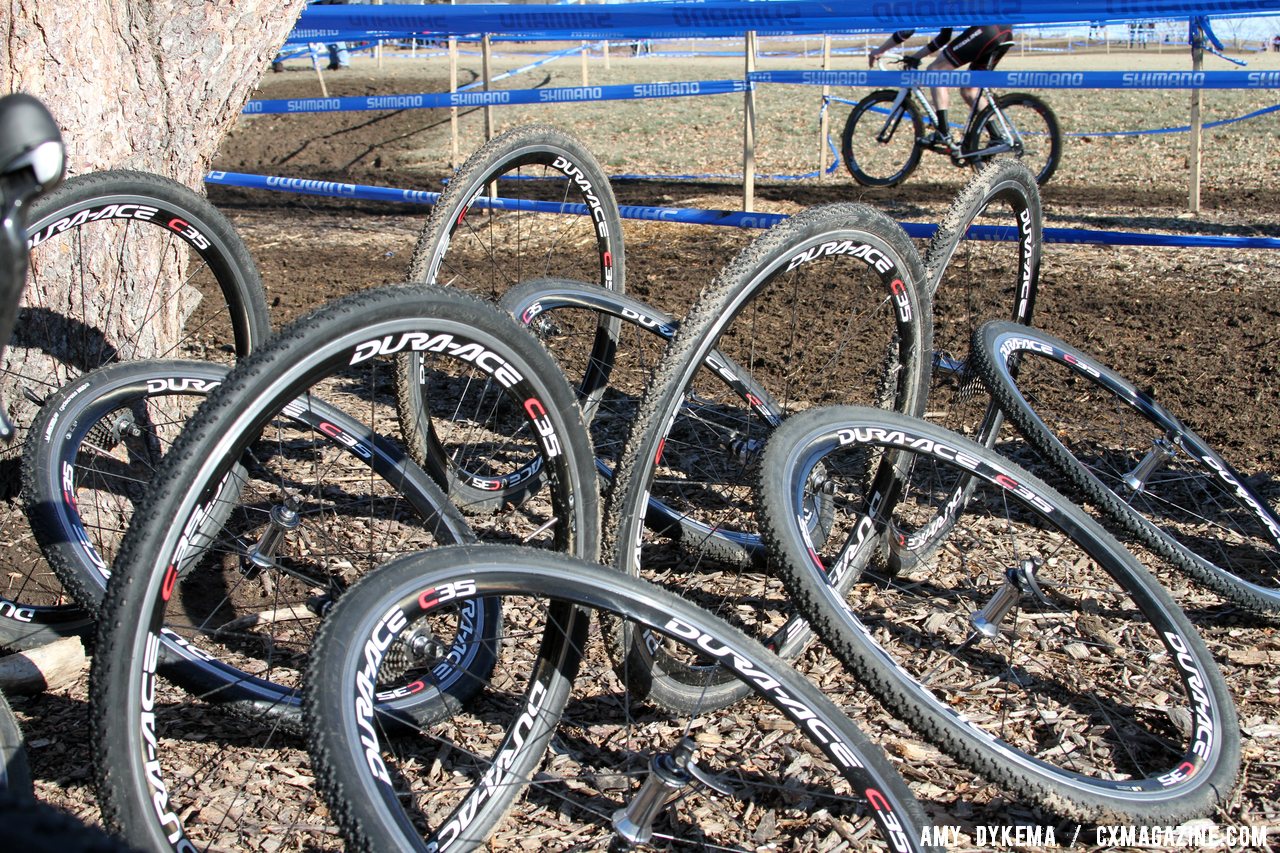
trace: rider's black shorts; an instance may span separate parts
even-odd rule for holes
[[[969,63],[971,70],[992,70],[1012,43],[1012,33],[1010,25],[989,25],[978,27],[971,27],[966,29],[943,49],[943,56],[954,66],[958,68]]]

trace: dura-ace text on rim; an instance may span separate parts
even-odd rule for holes
[[[891,850],[920,849],[922,814],[884,758],[821,693],[757,644],[690,603],[619,573],[554,554],[494,546],[463,546],[403,557],[357,585],[334,610],[318,641],[306,701],[321,784],[354,850],[455,850],[527,836],[523,809],[501,824],[502,810],[491,805],[509,787],[527,787],[535,815],[550,803],[578,845],[594,849],[622,840],[715,849],[755,849],[772,843],[813,844],[842,829]],[[636,623],[720,662],[759,697],[741,706],[739,715],[752,715],[772,733],[768,739],[721,743],[711,734],[733,722],[708,709],[691,709],[688,720],[645,714],[616,692],[609,663],[596,651],[579,650],[583,669],[574,688],[584,709],[561,719],[554,754],[541,766],[524,755],[542,747],[541,729],[557,721],[544,710],[549,695],[564,684],[554,670],[531,668],[520,647],[541,646],[539,655],[583,641],[556,622],[565,603]],[[375,679],[382,649],[407,625],[472,597],[500,596],[511,605],[500,645],[505,651],[488,691],[493,703],[470,712],[489,722],[473,741],[468,735],[466,709],[449,728],[415,730],[413,738],[398,736],[369,702],[366,684]],[[443,756],[458,790],[425,781],[415,768],[432,765]],[[486,733],[496,724],[507,731],[500,746]]]
[[[832,407],[802,413],[782,424],[766,450],[761,479],[778,485],[760,495],[766,540],[797,606],[848,667],[905,720],[976,770],[1059,813],[1091,821],[1175,822],[1207,814],[1229,794],[1239,765],[1239,739],[1233,705],[1217,666],[1184,614],[1145,569],[1094,521],[1043,483],[981,445],[923,421],[858,407]],[[883,576],[874,566],[874,536],[891,514],[932,517],[948,492],[928,488],[927,466],[970,475],[974,485],[968,506],[942,547],[898,577]],[[872,448],[895,449],[915,474],[891,507],[870,506],[857,485],[859,457]],[[821,544],[806,537],[801,518],[816,468],[835,507],[832,535]],[[845,563],[864,571],[858,582],[841,591],[830,578]]]
[[[24,305],[4,366],[5,397],[21,430],[34,418],[37,403],[87,371],[111,362],[149,357],[187,356],[227,362],[263,343],[271,329],[259,275],[243,243],[225,217],[191,189],[161,176],[131,171],[110,171],[74,177],[33,204],[27,216],[31,263]],[[88,615],[68,603],[62,589],[42,586],[46,566],[37,561],[15,567],[0,606],[0,638],[10,648],[31,648],[89,628]],[[170,329],[156,319],[177,313],[183,324]],[[198,292],[196,309],[172,310],[175,300],[189,304]]]
[[[933,302],[933,369],[926,419],[993,447],[1003,422],[999,407],[986,396],[969,352],[973,333],[983,322],[999,318],[1030,325],[1035,306],[1042,252],[1042,207],[1034,176],[1018,160],[1004,159],[985,164],[961,191],[944,216],[924,255],[925,272]],[[901,570],[942,540],[965,503],[967,478],[960,477],[949,500],[941,502],[939,517],[915,530],[898,531],[905,539],[890,538],[889,565]],[[975,224],[1008,228],[1018,238],[1012,242],[968,239],[968,230]]]
[[[502,532],[594,558],[598,532],[598,513],[591,453],[568,385],[536,341],[497,309],[461,292],[421,285],[364,292],[331,304],[292,325],[230,375],[172,449],[124,544],[109,586],[93,676],[93,704],[105,710],[94,734],[107,759],[100,765],[107,819],[139,843],[176,847],[182,844],[237,846],[237,826],[217,822],[211,810],[160,809],[158,803],[186,803],[210,788],[234,797],[247,780],[223,776],[235,762],[220,753],[262,746],[292,750],[276,721],[294,702],[317,619],[355,579],[396,555],[468,538],[467,526],[433,483],[392,441],[375,437],[379,426],[394,428],[395,352],[432,345],[443,369],[492,378],[510,389],[505,401],[523,444],[534,442],[546,456],[547,504],[505,519]],[[492,648],[460,667],[459,637],[492,633],[484,625],[501,611],[495,598],[482,609],[460,613],[453,624],[417,626],[413,642],[394,648],[395,670],[378,688],[388,708],[422,724],[453,714],[492,665]],[[160,672],[208,700],[233,705],[246,719],[243,736],[203,762],[172,763],[164,745],[187,729],[193,699],[166,686],[164,716],[146,717],[150,690]],[[325,397],[360,405],[364,430],[278,430],[276,422],[299,406],[313,406]],[[386,454],[392,468],[377,476],[334,464],[323,448],[337,441],[349,456]],[[230,621],[207,610],[189,611],[245,586],[257,596]],[[238,459],[247,479],[236,489],[239,504],[211,525],[205,523]],[[250,762],[264,775],[263,791],[285,784],[271,767]],[[274,682],[223,662],[239,667],[261,659]],[[179,829],[164,824],[169,811],[185,816]],[[154,740],[160,771],[143,754]],[[415,493],[429,498],[433,506],[415,507]],[[303,825],[311,811],[291,811]],[[456,677],[441,680],[441,664]]]
[[[621,294],[625,288],[625,253],[620,212],[607,177],[590,151],[575,137],[547,125],[528,125],[502,133],[472,154],[449,182],[419,238],[410,267],[411,280],[443,284],[497,300],[511,287],[534,278],[571,277]],[[532,459],[501,466],[448,445],[447,427],[434,423],[464,414],[427,406],[431,389],[421,387],[419,357],[406,356],[397,392],[410,451],[436,476],[465,511],[483,513],[526,500],[542,486]],[[601,357],[598,368],[608,373],[608,353],[618,340],[619,320],[601,315],[596,333],[596,351]],[[483,388],[473,393],[483,404]],[[571,377],[575,384],[590,377]]]
[[[607,505],[606,550],[615,565],[629,574],[657,577],[785,653],[799,651],[803,638],[779,582],[758,562],[728,562],[697,539],[674,541],[644,523],[644,508],[654,499],[700,523],[708,530],[759,541],[753,511],[759,452],[783,414],[825,402],[862,400],[918,415],[923,410],[929,371],[930,318],[919,256],[896,223],[862,204],[813,207],[765,233],[742,252],[701,295],[682,324],[650,386],[630,432]],[[630,670],[636,678],[647,672],[649,695],[669,708],[719,695],[726,703],[741,686],[728,680],[718,685],[716,668],[695,660],[680,660],[640,637],[614,637],[617,644],[629,646]],[[706,366],[712,351],[721,353],[768,394],[774,413],[768,419],[728,391],[721,375]],[[891,454],[867,464],[865,484],[888,496],[898,475]],[[824,499],[816,496],[814,526],[820,529]]]
[[[1190,428],[1139,388],[1085,353],[1048,334],[991,323],[976,332],[974,347],[980,349],[981,376],[1018,428],[1051,463],[1121,527],[1200,582],[1240,605],[1262,612],[1280,611],[1280,520],[1247,477],[1238,472]]]

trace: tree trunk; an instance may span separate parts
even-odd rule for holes
[[[72,3],[43,0],[0,0],[0,93],[24,90],[46,102],[64,130],[70,174],[110,168],[134,168],[161,173],[198,188],[217,146],[300,13],[305,0],[86,0]]]
[[[231,126],[304,5],[304,0],[11,0],[0,0],[0,94],[24,90],[45,102],[63,129],[69,175],[119,168],[140,169],[173,178],[203,194],[203,177],[226,130]],[[89,245],[35,249],[26,305],[4,367],[7,379],[0,391],[19,427],[29,424],[33,413],[22,389],[42,398],[90,362],[59,339],[57,329],[84,323],[110,342],[134,341],[121,357],[136,358],[170,352],[201,295],[187,280],[188,252],[162,249],[165,240],[130,235],[122,246],[118,229],[83,228]],[[54,378],[33,389],[31,377]]]

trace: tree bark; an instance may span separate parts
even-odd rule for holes
[[[300,13],[305,0],[93,0],[54,3],[47,0],[0,0],[0,93],[24,90],[46,102],[64,130],[70,174],[109,168],[134,168],[161,173],[198,188],[218,145]]]
[[[231,126],[302,9],[302,0],[0,0],[0,94],[23,90],[45,101],[63,130],[69,175],[121,168],[157,172],[203,192],[203,178],[227,129]],[[164,250],[159,235],[128,236],[128,246],[116,245],[120,231],[84,229],[86,242],[70,251],[40,248],[33,255],[25,312],[17,320],[20,336],[44,338],[35,319],[53,314],[91,326],[109,342],[138,341],[124,357],[139,358],[169,352],[202,296],[188,281],[188,253]],[[51,340],[16,340],[7,355],[0,392],[19,428],[29,424],[34,412],[22,389],[32,392],[30,377],[57,377],[37,390],[40,397],[75,373],[78,356],[51,332]]]

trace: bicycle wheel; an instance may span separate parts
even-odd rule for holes
[[[962,144],[962,151],[971,152],[998,145],[1012,145],[1012,153],[1026,165],[1035,176],[1038,185],[1044,185],[1053,175],[1060,162],[1063,142],[1060,126],[1053,110],[1040,98],[1024,93],[1012,93],[1000,97],[997,102],[1008,121],[1016,131],[1017,140],[1009,139],[993,109],[988,105],[973,122]],[[970,162],[977,165],[987,158],[973,158]]]
[[[496,301],[513,285],[535,278],[568,278],[593,283],[621,294],[625,288],[625,253],[619,210],[607,178],[590,152],[570,135],[546,125],[529,125],[506,132],[473,153],[453,177],[434,208],[415,249],[410,274],[412,280],[458,287]],[[397,392],[406,437],[416,458],[434,472],[465,512],[489,512],[526,499],[542,485],[539,477],[525,477],[519,466],[496,465],[478,447],[456,446],[433,421],[464,417],[466,412],[431,411],[424,403],[431,390],[421,387],[417,356],[406,356]],[[599,319],[597,350],[602,354],[616,344],[620,321],[603,315]],[[484,395],[477,390],[476,407],[485,406]]]
[[[29,807],[34,800],[34,793],[25,751],[25,738],[18,721],[5,696],[0,692],[0,800]]]
[[[871,849],[917,849],[926,820],[909,792],[881,754],[820,691],[747,637],[685,600],[607,569],[553,554],[501,547],[461,547],[398,559],[382,568],[335,607],[318,640],[306,701],[319,779],[353,849],[374,851],[481,845],[491,834],[498,848],[546,829],[545,813],[555,816],[545,844],[571,843],[575,849],[607,849],[612,841],[710,849],[819,848],[838,839],[857,839]],[[425,613],[439,613],[477,596],[502,596],[507,608],[500,642],[505,656],[478,705],[438,728],[413,727],[362,702],[360,685],[375,679],[380,662],[365,652]],[[559,622],[571,603],[624,620],[720,659],[758,697],[724,716],[697,707],[681,720],[647,712],[622,689],[597,645]],[[544,699],[570,687],[559,668],[548,664],[568,646],[584,665],[574,702],[560,721],[541,712]],[[527,803],[499,825],[512,794],[526,789]],[[536,766],[544,744],[555,734],[556,748],[544,768]]]
[[[105,815],[110,826],[136,845],[245,847],[264,819],[285,833],[313,833],[324,817],[289,800],[290,764],[301,757],[279,722],[291,719],[318,618],[354,579],[394,556],[467,539],[469,532],[435,485],[382,430],[394,430],[395,354],[419,346],[439,360],[497,377],[509,390],[504,404],[523,418],[509,442],[536,442],[544,451],[548,497],[496,519],[485,535],[570,550],[592,560],[598,539],[598,505],[590,451],[569,387],[538,343],[496,308],[465,294],[427,285],[370,290],[330,304],[280,333],[267,347],[245,360],[211,396],[166,458],[121,547],[105,600],[90,689]],[[396,679],[376,685],[379,703],[425,723],[453,712],[493,667],[492,622],[501,611],[497,599],[470,602],[451,623],[426,625],[433,639],[387,647]],[[187,735],[209,731],[207,701],[234,708],[244,720],[197,744]],[[324,403],[358,413],[361,422],[323,418],[301,429],[295,422]],[[238,463],[246,473],[233,489],[223,484]],[[498,411],[493,436],[518,416]],[[219,496],[230,490],[236,495],[234,507],[218,507]]]
[[[1034,178],[1024,165],[1011,159],[999,159],[982,166],[953,202],[925,252],[925,272],[933,302],[933,370],[925,418],[990,447],[995,445],[1003,421],[998,407],[989,399],[973,366],[969,351],[973,333],[986,320],[1005,319],[1030,325],[1034,311],[1042,253],[1042,207]],[[965,503],[968,477],[958,478],[938,520],[914,530],[900,530],[889,538],[888,566],[891,571],[903,569],[943,541]],[[969,234],[972,226],[988,229],[985,234]]]
[[[270,324],[258,272],[241,240],[226,219],[201,196],[167,178],[140,172],[111,171],[75,177],[35,203],[27,215],[31,263],[23,310],[3,365],[4,399],[17,408],[11,413],[22,431],[36,416],[34,400],[43,401],[89,370],[117,361],[180,356],[227,362],[261,344],[269,334]],[[83,631],[91,624],[85,613],[73,606],[42,558],[18,552],[0,595],[0,645],[26,649]],[[167,326],[176,300],[184,306],[178,328]]]
[[[218,364],[165,360],[120,363],[92,371],[47,398],[28,434],[23,459],[23,494],[27,514],[35,538],[61,584],[87,612],[96,614],[122,537],[165,452],[206,395],[224,380],[230,368]]]
[[[606,482],[611,478],[629,428],[634,421],[645,390],[679,325],[673,318],[637,300],[595,286],[567,280],[549,279],[529,282],[512,289],[503,297],[502,306],[535,334],[569,376],[584,376],[578,392],[595,450],[597,469]],[[708,527],[701,520],[651,497],[646,508],[646,525],[677,541],[693,541],[706,554],[725,561],[746,562],[757,549],[754,538]],[[769,421],[781,419],[781,409],[763,388],[722,353],[712,351],[705,363],[725,383],[725,392]],[[602,317],[622,320],[616,343],[602,350],[595,332]]]
[[[127,846],[110,836],[99,827],[88,825],[72,814],[52,805],[34,799],[30,796],[22,799],[0,794],[0,822],[5,828],[6,837],[29,853],[62,853],[67,850],[82,853],[137,853],[136,848]]]
[[[846,204],[811,208],[765,233],[742,252],[698,299],[673,340],[635,418],[606,504],[606,555],[623,572],[660,581],[764,640],[783,656],[798,653],[806,636],[780,585],[764,566],[753,512],[756,468],[760,449],[783,415],[815,405],[840,401],[868,401],[917,415],[923,410],[929,374],[930,328],[927,296],[917,290],[924,276],[915,247],[896,224],[869,206]],[[648,690],[654,700],[677,711],[715,696],[729,702],[742,688],[711,664],[679,659],[639,637],[616,637],[616,653],[628,655],[630,673],[652,678]],[[644,523],[646,507],[653,498],[708,531],[699,539],[675,538]],[[896,475],[890,458],[868,465],[866,484],[888,495]],[[745,374],[768,393],[769,409],[732,391],[726,379]],[[752,558],[725,562],[702,543],[718,539],[735,539]]]
[[[1280,612],[1280,520],[1248,478],[1235,470],[1199,436],[1147,394],[1088,355],[1048,334],[992,323],[981,328],[975,337],[975,355],[982,377],[1012,421],[1035,448],[1118,525],[1197,580],[1232,601],[1259,612]]]
[[[895,186],[905,180],[917,166],[922,150],[917,141],[923,136],[923,120],[909,97],[903,101],[901,112],[893,109],[901,90],[887,90],[874,91],[859,101],[850,114],[842,134],[841,153],[849,172],[858,183],[867,186]]]
[[[1239,767],[1240,745],[1234,707],[1219,670],[1192,625],[1166,592],[1127,551],[1085,513],[1035,478],[983,446],[924,421],[860,407],[833,407],[799,414],[779,427],[764,454],[761,501],[766,539],[797,605],[840,659],[903,720],[980,773],[1057,813],[1085,821],[1108,823],[1169,824],[1209,814],[1229,796]],[[942,470],[944,484],[962,471],[974,479],[973,495],[946,544],[908,574],[886,580],[868,569],[859,583],[842,592],[831,580],[868,564],[870,534],[888,524],[888,515],[933,517],[947,490],[926,488],[930,470]],[[857,482],[863,455],[874,448],[895,449],[917,470],[895,505],[887,509],[869,503]],[[800,519],[807,489],[822,488],[836,502],[836,528],[825,544],[808,541]],[[815,469],[823,473],[820,484],[810,483]]]

